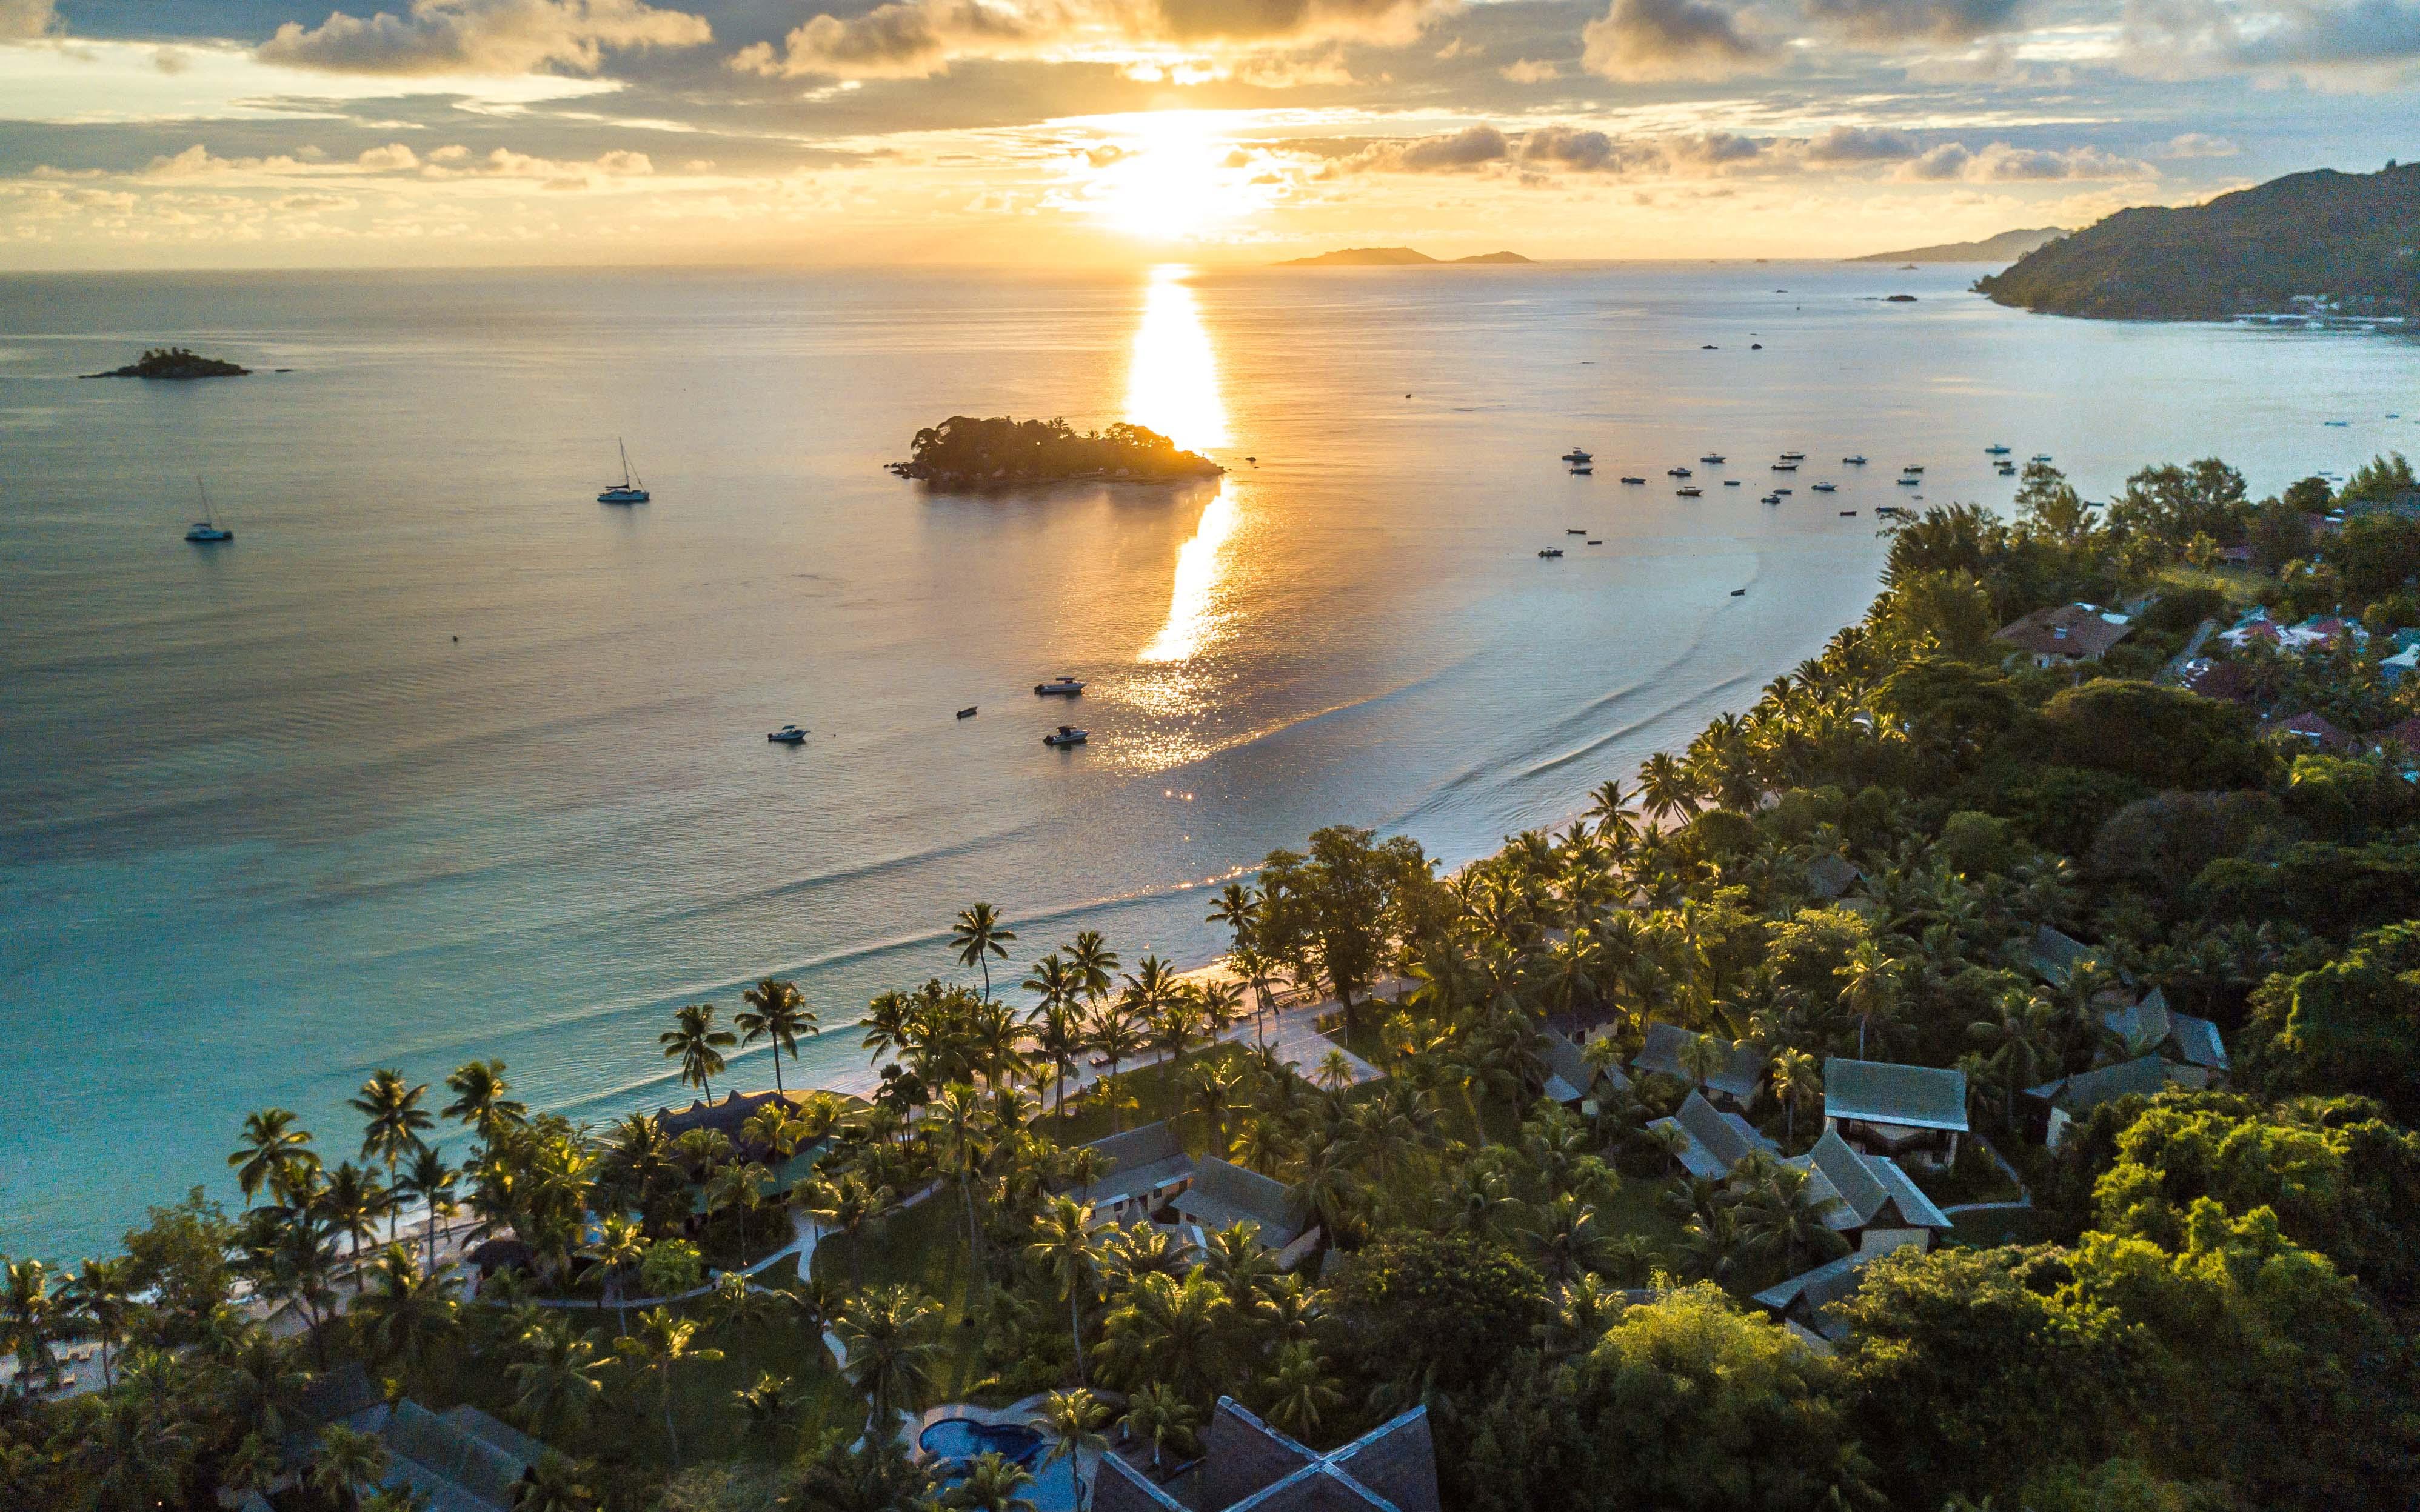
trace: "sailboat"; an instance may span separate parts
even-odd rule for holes
[[[598,503],[632,504],[649,502],[650,495],[631,469],[626,446],[617,436],[617,444],[622,461],[623,476],[620,484],[607,486],[597,497]]]
[[[186,541],[198,544],[212,544],[233,541],[233,532],[215,523],[208,497],[206,486],[197,478],[197,487],[200,491],[203,508],[203,518],[191,524],[184,537]]]

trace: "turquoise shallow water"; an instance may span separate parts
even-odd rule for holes
[[[1587,788],[1737,705],[1864,608],[1882,552],[1870,517],[1901,462],[1925,462],[1927,497],[2007,500],[1981,447],[2053,452],[2097,496],[2143,461],[2221,452],[2266,489],[2403,440],[2412,349],[2388,339],[2062,322],[2002,312],[1959,292],[1973,270],[1737,265],[1036,279],[707,272],[0,279],[0,1251],[76,1255],[220,1165],[242,1112],[284,1103],[350,1151],[341,1100],[380,1064],[431,1082],[471,1056],[503,1056],[533,1102],[593,1118],[674,1098],[652,1042],[667,1009],[769,971],[796,976],[835,1030],[879,987],[950,969],[940,936],[963,903],[992,899],[1022,933],[1018,964],[1089,924],[1125,950],[1202,960],[1218,948],[1201,888],[1326,822],[1398,827],[1455,862],[1575,809]],[[1235,468],[1220,486],[1173,493],[1091,486],[1000,499],[930,497],[881,472],[920,426],[956,410],[1154,423]],[[198,386],[74,381],[163,340],[290,373]],[[1713,448],[1748,486],[1677,500],[1662,473]],[[595,505],[620,433],[656,496],[644,509]],[[197,473],[238,533],[231,548],[184,545]],[[1039,705],[1031,685],[1065,671],[1093,681],[1077,715]],[[1756,503],[1782,448],[1809,454],[1787,505]],[[792,1077],[859,1062],[854,1033],[833,1032]],[[1095,732],[1079,752],[1039,746],[1056,713]],[[1575,441],[1600,459],[1584,480],[1553,460]],[[803,749],[762,738],[789,718],[813,730]],[[1825,464],[1849,451],[1873,457],[1866,478]]]

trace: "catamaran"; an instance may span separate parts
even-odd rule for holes
[[[617,448],[620,452],[623,472],[622,481],[617,485],[609,486],[597,496],[598,503],[631,504],[648,502],[651,495],[631,469],[625,443],[617,436]]]

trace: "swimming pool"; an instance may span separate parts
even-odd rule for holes
[[[1064,1457],[1046,1466],[1040,1464],[1047,1449],[1043,1435],[1027,1426],[1013,1424],[989,1425],[950,1417],[926,1426],[918,1442],[925,1451],[943,1462],[941,1479],[943,1490],[964,1478],[964,1465],[985,1452],[995,1452],[1035,1473],[1035,1482],[1023,1494],[1041,1512],[1076,1512],[1078,1501],[1074,1464]]]

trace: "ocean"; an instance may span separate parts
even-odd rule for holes
[[[1201,964],[1222,941],[1203,917],[1216,886],[1331,822],[1412,834],[1447,864],[1575,812],[1589,788],[1746,702],[1867,606],[1884,553],[1875,504],[2009,499],[1982,448],[2050,453],[2097,499],[2143,463],[2220,454],[2262,490],[2405,443],[2412,348],[2396,338],[2034,318],[1962,292],[1976,269],[1771,263],[1008,275],[708,270],[0,277],[0,1252],[88,1254],[194,1183],[231,1196],[223,1156],[249,1109],[297,1108],[332,1158],[353,1155],[359,1123],[341,1104],[378,1066],[437,1085],[462,1060],[498,1056],[532,1103],[591,1119],[686,1100],[654,1042],[671,1010],[771,973],[797,979],[827,1029],[783,1074],[795,1087],[864,1063],[851,1024],[876,990],[959,972],[943,943],[957,908],[989,900],[1018,933],[1007,975],[1089,926],[1125,954]],[[1091,485],[985,497],[936,495],[885,473],[921,427],[959,412],[1147,424],[1230,466],[1218,483],[1176,490]],[[210,383],[77,380],[170,341],[258,370]],[[641,507],[597,505],[621,439],[654,499]],[[188,546],[201,479],[231,545]],[[1072,709],[1031,690],[1062,672],[1091,683]],[[1064,718],[1092,730],[1090,746],[1047,750],[1039,736]],[[735,1062],[741,1084],[771,1084],[761,1048]],[[1672,465],[1695,469],[1703,498],[1675,497]],[[1589,478],[1556,460],[1575,443],[1597,455]],[[798,748],[764,737],[792,719],[812,733]]]

